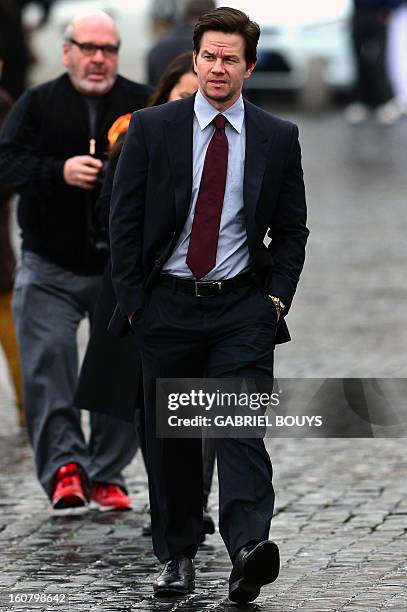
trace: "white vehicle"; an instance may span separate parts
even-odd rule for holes
[[[351,0],[232,0],[227,2],[218,1],[219,6],[230,6],[248,13],[250,18],[258,22],[261,28],[261,35],[258,48],[258,62],[255,70],[247,84],[247,89],[260,90],[297,90],[316,99],[329,89],[340,89],[349,87],[353,81],[354,69],[351,51],[350,28]]]

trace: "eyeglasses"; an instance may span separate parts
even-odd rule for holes
[[[102,45],[97,45],[93,43],[89,42],[80,43],[72,38],[70,38],[69,43],[76,45],[85,56],[94,56],[99,49],[105,57],[109,58],[113,58],[117,56],[119,49],[119,45],[115,46],[110,44]]]

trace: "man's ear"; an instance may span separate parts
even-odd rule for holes
[[[252,62],[247,65],[247,67],[246,72],[244,78],[247,79],[250,77],[256,65],[256,62]]]
[[[196,65],[196,53],[194,50],[193,55],[193,71],[196,75],[197,74]]]

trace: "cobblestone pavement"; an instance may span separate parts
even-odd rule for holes
[[[312,233],[304,275],[289,322],[294,342],[277,350],[276,369],[277,376],[331,377],[342,376],[406,377],[407,328],[405,269],[407,250],[404,231],[407,223],[405,155],[407,121],[389,130],[368,126],[351,132],[336,113],[314,118],[282,113],[299,122],[302,138]],[[267,440],[275,471],[276,507],[271,534],[282,550],[282,569],[278,581],[265,589],[255,604],[242,609],[269,611],[342,611],[407,610],[407,463],[404,439],[287,439]],[[227,601],[227,586],[230,564],[219,535],[210,536],[197,554],[197,593],[185,599],[157,601],[151,596],[151,579],[158,569],[149,539],[141,536],[141,527],[148,518],[145,474],[139,458],[126,471],[135,509],[127,513],[102,513],[93,509],[77,514],[52,513],[34,475],[31,453],[24,434],[17,429],[7,375],[0,363],[0,611],[49,610],[98,612],[191,610],[200,611],[240,609]],[[58,594],[66,596],[64,602],[17,603],[16,594],[39,597]],[[216,486],[211,497],[212,512],[217,515]],[[81,329],[82,349],[87,330]]]
[[[407,609],[407,496],[405,444],[403,440],[310,440],[281,439],[267,442],[274,463],[277,504],[270,536],[279,544],[282,555],[282,567],[279,579],[264,590],[256,603],[243,609],[281,612],[299,610],[324,612],[338,610],[349,612]],[[197,589],[195,595],[182,599],[158,601],[152,597],[151,581],[158,568],[152,553],[150,538],[141,537],[141,527],[148,518],[145,474],[138,458],[127,471],[127,479],[134,501],[134,510],[127,513],[101,512],[92,509],[80,514],[61,514],[51,511],[33,475],[31,455],[24,436],[11,423],[12,407],[3,402],[2,409],[8,411],[5,420],[9,432],[1,436],[0,521],[1,610],[53,610],[95,612],[188,610],[193,612],[238,609],[227,600],[227,582],[230,564],[219,534],[209,536],[197,555]],[[18,594],[25,596],[65,595],[64,603],[10,603]],[[212,512],[217,515],[216,487],[211,498]]]

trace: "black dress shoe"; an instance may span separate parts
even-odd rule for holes
[[[266,540],[254,545],[243,547],[236,557],[230,577],[229,582],[229,599],[234,602],[239,603],[247,603],[256,599],[260,593],[260,588],[266,584],[274,582],[278,576],[280,564],[279,551],[278,547],[274,542]]]
[[[185,595],[194,591],[195,585],[195,571],[193,561],[184,555],[180,554],[175,556],[174,558],[166,562],[162,571],[156,579],[153,584],[154,593],[156,597],[163,597],[177,595]]]

